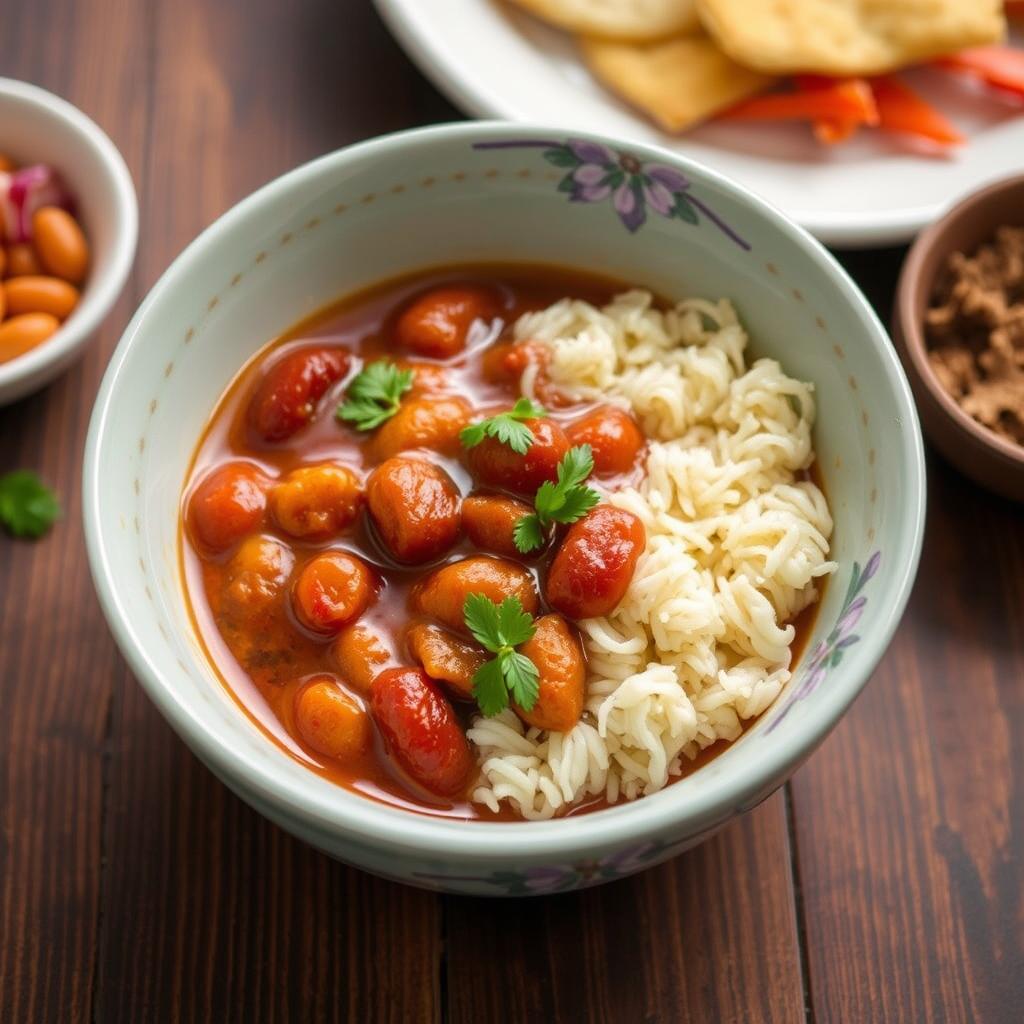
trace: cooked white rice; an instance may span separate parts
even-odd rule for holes
[[[685,300],[665,313],[654,309],[650,293],[630,290],[600,309],[578,300],[564,300],[516,322],[515,337],[546,342],[551,356],[548,372],[553,382],[575,398],[616,402],[633,413],[651,442],[642,484],[607,496],[609,501],[638,515],[647,529],[647,545],[625,598],[611,615],[581,623],[589,664],[585,715],[570,733],[560,735],[526,727],[510,710],[492,719],[476,718],[468,734],[478,751],[482,778],[472,798],[496,811],[504,799],[528,819],[546,819],[586,797],[603,794],[612,802],[656,792],[712,742],[738,738],[742,721],[763,713],[788,680],[794,627],[784,624],[816,598],[815,580],[837,568],[828,558],[832,521],[823,493],[813,484],[796,476],[813,462],[811,434],[815,411],[811,385],[787,377],[777,362],[764,358],[746,366],[747,336],[728,301]],[[523,375],[522,391],[532,397],[536,368]]]

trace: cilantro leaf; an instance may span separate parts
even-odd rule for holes
[[[594,465],[592,451],[590,444],[585,444],[571,448],[563,457],[557,468],[558,487],[565,489],[577,486],[583,482],[593,471]]]
[[[600,501],[600,495],[590,488],[576,487],[571,489],[565,494],[561,507],[550,513],[551,518],[557,522],[565,524],[570,524],[581,518]]]
[[[464,603],[463,613],[466,625],[476,640],[488,650],[494,653],[499,653],[503,645],[501,638],[499,618],[499,606],[482,594],[470,593]],[[510,598],[505,601],[516,599]]]
[[[530,658],[514,649],[533,637],[535,630],[533,619],[523,608],[519,599],[514,596],[506,597],[499,605],[481,594],[467,595],[463,608],[465,624],[477,641],[496,656],[484,664],[473,676],[473,692],[482,713],[489,718],[508,706],[509,695],[526,710],[533,709],[539,692],[539,671]]]
[[[546,528],[553,523],[570,524],[579,520],[601,500],[597,491],[582,485],[593,470],[593,457],[591,447],[585,444],[569,449],[560,461],[557,470],[557,482],[545,481],[537,490],[534,501],[535,513],[520,520],[514,530],[513,539],[520,552],[527,553],[544,545]]]
[[[339,420],[352,423],[356,430],[367,431],[375,429],[396,413],[400,406],[402,396],[413,387],[414,371],[410,369],[401,369],[394,363],[387,360],[379,360],[366,365],[350,384],[346,392],[346,400],[337,408],[336,415]]]
[[[25,470],[12,472],[0,477],[0,524],[15,537],[39,538],[46,533],[62,513],[59,501],[54,493],[41,482],[35,473]]]
[[[514,701],[527,711],[533,710],[539,695],[539,671],[531,659],[519,652],[512,651],[502,656],[501,665],[505,683]]]
[[[537,515],[533,513],[518,520],[514,528],[513,537],[516,548],[524,554],[544,546],[546,538],[544,530]]]
[[[524,611],[519,600],[513,596],[503,600],[497,608],[498,634],[504,647],[515,647],[526,642],[534,636],[535,630],[532,617]]]
[[[466,448],[472,448],[479,444],[487,437],[492,437],[521,455],[525,455],[533,442],[533,433],[522,421],[545,416],[545,410],[528,398],[519,398],[512,409],[466,427],[460,433],[461,444]]]
[[[490,718],[508,706],[508,694],[501,661],[498,657],[485,663],[474,675],[472,682],[474,696],[483,715]]]

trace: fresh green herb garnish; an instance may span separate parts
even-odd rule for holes
[[[532,617],[524,611],[518,597],[508,596],[499,605],[481,594],[469,594],[465,600],[463,611],[466,625],[477,641],[496,656],[481,667],[473,676],[473,692],[482,713],[489,718],[508,707],[510,695],[524,710],[529,711],[535,706],[539,692],[539,672],[532,660],[514,649],[533,637],[535,628]]]
[[[518,454],[525,456],[533,440],[532,431],[521,421],[545,416],[545,410],[528,398],[519,398],[512,409],[466,427],[460,433],[461,444],[466,448],[471,448],[479,444],[487,437],[491,437],[506,445]]]
[[[570,524],[580,519],[600,501],[600,494],[582,484],[594,469],[591,445],[584,444],[570,449],[560,460],[557,470],[557,482],[545,481],[537,491],[534,502],[536,511],[518,521],[514,530],[514,541],[519,551],[525,554],[544,545],[547,528],[553,523]]]
[[[414,371],[410,369],[401,370],[396,364],[386,360],[379,360],[369,364],[353,379],[346,392],[346,400],[337,408],[336,415],[339,420],[352,423],[356,430],[369,431],[378,427],[398,411],[402,396],[413,387]]]
[[[46,533],[62,513],[59,501],[55,494],[41,482],[35,473],[25,470],[9,472],[0,478],[0,524],[15,537],[39,538]]]

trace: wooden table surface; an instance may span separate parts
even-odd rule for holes
[[[84,435],[101,374],[128,316],[176,253],[220,213],[267,180],[316,155],[377,134],[459,116],[412,67],[364,0],[40,0],[9,2],[0,19],[0,74],[36,82],[69,98],[99,122],[123,152],[139,189],[141,249],[125,295],[85,360],[44,392],[0,411],[0,471],[33,467],[62,492],[67,518],[40,544],[0,540],[0,1021],[544,1021],[1011,1021],[1024,1007],[1024,533],[1021,509],[988,495],[930,456],[928,526],[920,575],[903,625],[871,683],[837,730],[782,791],[701,847],[643,875],[579,894],[515,902],[437,896],[385,882],[328,860],[263,820],[224,788],[173,735],[126,670],[95,600],[84,553],[79,493]],[[886,317],[902,251],[845,256],[847,266]]]

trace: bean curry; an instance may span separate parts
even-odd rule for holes
[[[569,401],[545,376],[545,346],[510,337],[516,318],[570,295],[601,306],[623,287],[615,282],[553,268],[513,266],[451,268],[399,279],[349,297],[262,349],[241,372],[217,407],[196,455],[183,503],[183,568],[199,632],[231,694],[286,751],[325,777],[370,797],[421,812],[464,818],[516,818],[469,802],[477,765],[465,732],[472,718],[509,704],[525,722],[547,730],[569,731],[583,714],[586,661],[576,622],[609,613],[623,597],[646,539],[638,518],[603,501],[602,495],[639,481],[646,441],[636,421],[616,406]],[[533,373],[535,402],[521,399],[520,381],[527,368]],[[576,813],[602,805],[598,799],[574,808]]]

